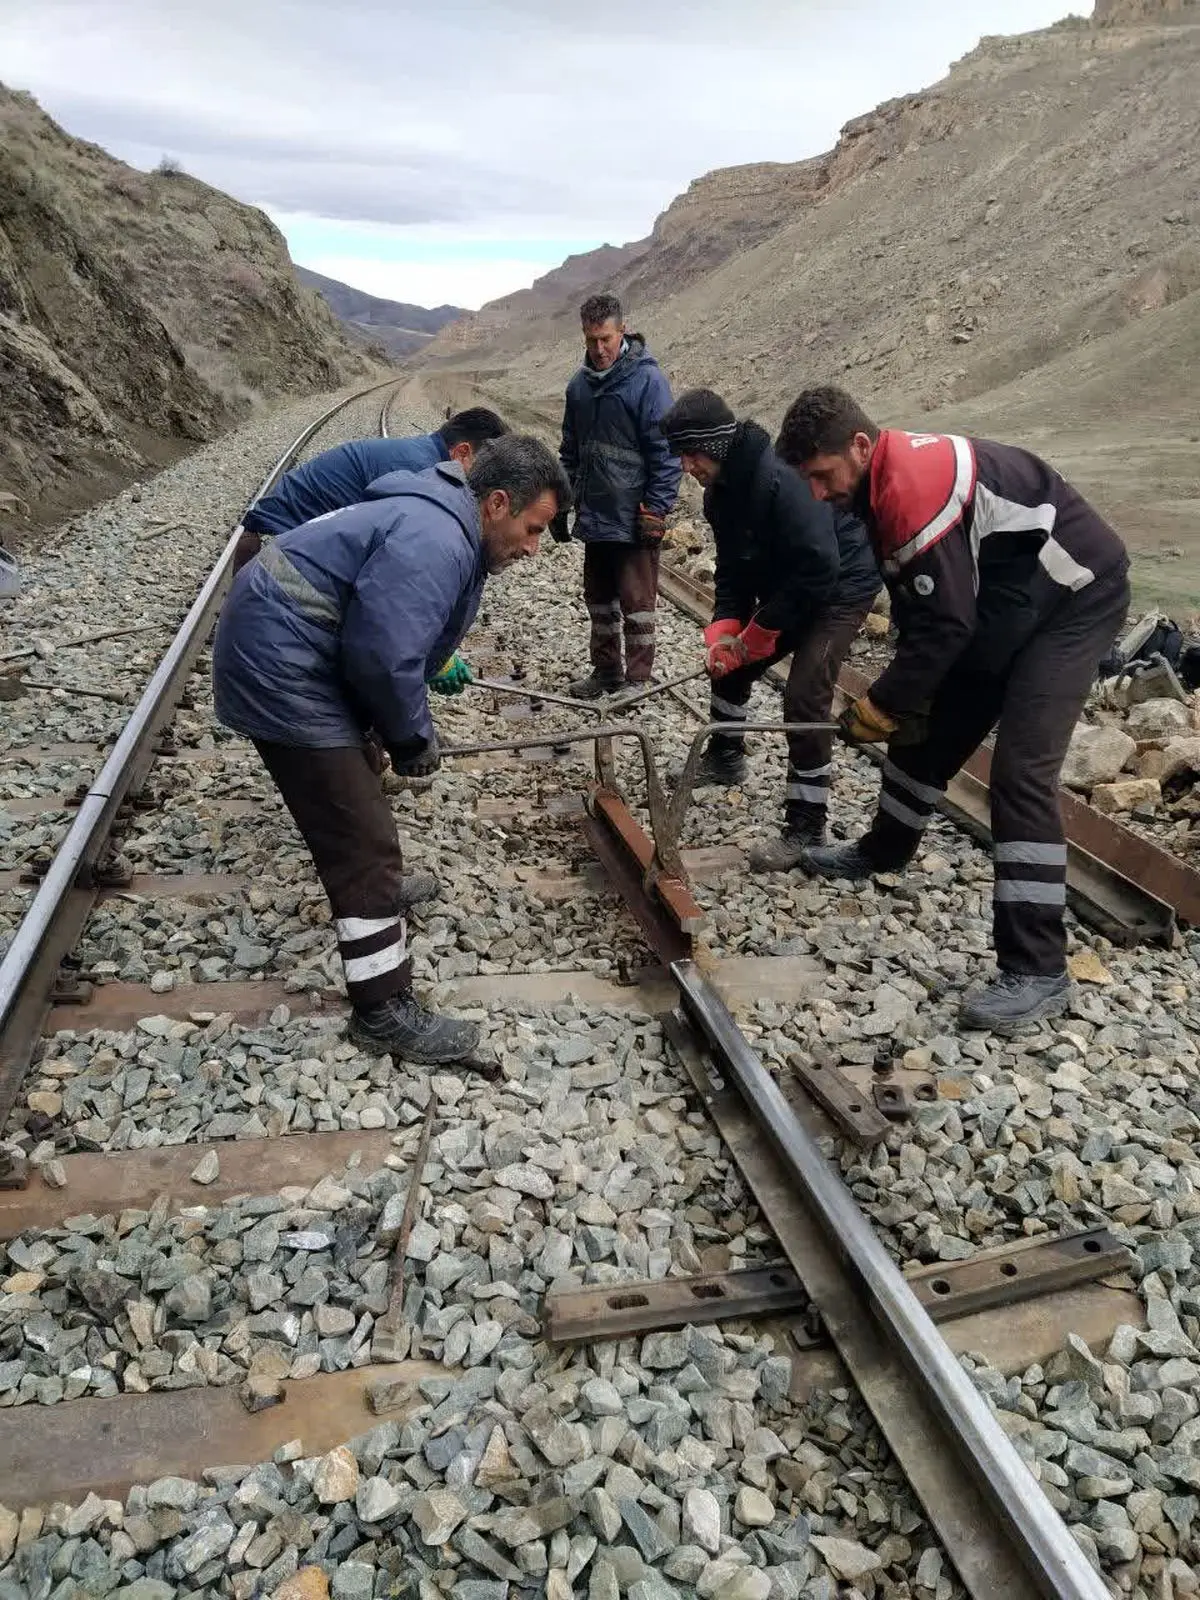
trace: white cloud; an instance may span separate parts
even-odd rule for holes
[[[525,287],[555,263],[537,264],[526,259],[452,260],[441,262],[401,262],[340,255],[318,256],[304,254],[301,265],[379,297],[421,306],[456,305],[471,309]]]
[[[887,98],[931,84],[985,32],[1014,32],[1050,23],[1069,9],[1070,0],[745,0],[611,0],[600,10],[554,0],[362,0],[221,0],[3,0],[5,81],[32,90],[69,129],[143,165],[168,152],[194,174],[267,209],[411,228],[443,227],[497,240],[494,282],[505,283],[506,240],[585,237],[618,241],[647,232],[655,216],[691,179],[714,167],[763,160],[796,160],[828,147],[843,123]]]

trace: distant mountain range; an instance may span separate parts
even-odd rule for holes
[[[380,345],[394,358],[403,358],[424,347],[442,327],[467,314],[463,308],[445,305],[430,309],[376,297],[296,264],[294,273],[302,284],[317,291],[349,332],[366,342]]]

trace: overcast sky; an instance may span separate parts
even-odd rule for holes
[[[644,236],[656,215],[691,179],[714,167],[759,160],[795,160],[830,147],[842,123],[888,98],[931,84],[984,34],[1027,31],[1091,6],[1086,0],[829,0],[608,0],[607,5],[532,0],[117,0],[0,0],[0,73],[8,86],[29,89],[65,128],[144,168],[171,154],[190,172],[270,212],[302,264],[392,299],[473,306],[524,285],[572,252]]]

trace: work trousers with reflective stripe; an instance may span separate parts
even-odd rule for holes
[[[870,607],[870,600],[855,606],[830,606],[816,617],[809,629],[789,640],[785,635],[772,659],[744,667],[714,682],[710,697],[710,721],[735,723],[746,720],[746,708],[754,684],[770,665],[791,653],[791,664],[783,696],[784,721],[817,722],[829,720],[838,673]],[[812,833],[823,827],[829,798],[833,734],[828,733],[788,734],[788,760],[784,807],[786,826]],[[740,749],[745,737],[734,733],[713,735],[714,745]]]
[[[1066,597],[1000,676],[954,668],[941,685],[930,707],[927,736],[919,745],[889,745],[876,816],[862,846],[880,870],[894,870],[910,860],[949,780],[996,726],[990,783],[995,872],[992,922],[998,967],[1021,974],[1058,975],[1065,967],[1066,846],[1059,804],[1059,777],[1066,751],[1100,662],[1121,629],[1129,604],[1128,568],[1120,566]]]
[[[644,683],[651,677],[654,659],[659,555],[658,547],[602,542],[587,543],[584,556],[584,593],[591,624],[590,656],[594,671],[617,682]],[[622,667],[622,632],[624,637],[624,671]]]
[[[318,875],[329,899],[349,997],[355,1008],[376,1005],[394,995],[411,993],[411,972],[401,888],[402,854],[390,805],[362,747],[315,749],[255,741],[257,748],[311,854]]]

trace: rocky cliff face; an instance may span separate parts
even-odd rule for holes
[[[1100,26],[1120,26],[1146,22],[1187,21],[1191,13],[1191,20],[1200,21],[1200,3],[1196,0],[1096,0],[1093,21]]]
[[[0,395],[6,420],[0,435],[0,488],[37,513],[50,513],[110,487],[151,461],[216,434],[255,407],[280,395],[335,388],[372,367],[349,343],[320,297],[297,285],[283,238],[263,214],[181,173],[142,174],[61,130],[29,96],[0,88]]]
[[[925,420],[1023,438],[1075,473],[1134,538],[1200,542],[1200,466],[1194,444],[1200,340],[1200,219],[1194,177],[1200,154],[1200,30],[1167,0],[1106,0],[1094,20],[1071,19],[1035,34],[984,40],[938,84],[848,122],[833,150],[804,162],[720,170],[698,180],[663,213],[633,259],[619,261],[605,281],[575,282],[572,303],[490,330],[474,351],[453,351],[439,336],[426,356],[431,374],[540,411],[553,430],[565,380],[579,359],[577,300],[596,287],[615,288],[677,387],[703,383],[719,388],[734,407],[771,425],[804,384],[834,380],[855,391],[887,421]]]

